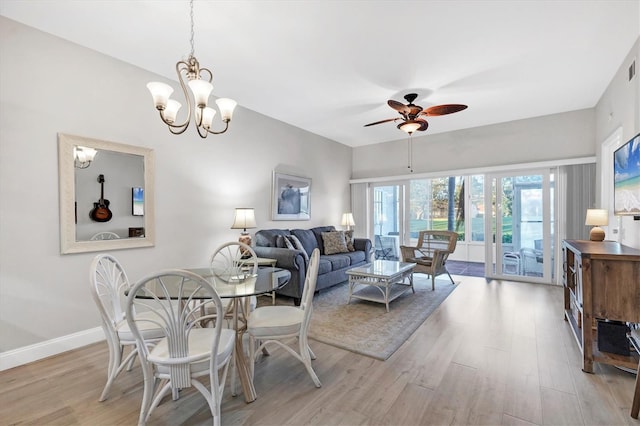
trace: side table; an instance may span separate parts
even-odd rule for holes
[[[256,259],[259,267],[261,266],[265,266],[276,267],[277,261],[276,259],[266,258],[257,257]],[[272,305],[275,305],[275,299],[276,295],[275,291],[274,291],[270,293],[272,300]],[[270,294],[269,293],[265,293],[264,296],[268,296]]]

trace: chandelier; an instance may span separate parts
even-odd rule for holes
[[[174,89],[165,83],[157,82],[151,82],[146,85],[154,100],[155,108],[159,111],[160,117],[174,135],[181,134],[187,130],[193,116],[198,133],[202,138],[206,138],[209,133],[216,134],[221,134],[227,131],[237,102],[227,98],[220,98],[216,100],[224,127],[221,131],[212,131],[213,120],[217,110],[208,106],[208,99],[213,89],[213,74],[209,69],[200,67],[198,60],[194,57],[194,27],[193,0],[190,0],[191,38],[190,37],[191,51],[187,60],[177,62],[176,70],[188,109],[187,116],[183,123],[176,124],[177,113],[182,106],[177,100],[169,99]],[[193,108],[191,102],[192,100],[187,89],[187,84],[191,90],[193,97]]]
[[[88,147],[80,146],[74,146],[73,150],[74,158],[74,167],[82,169],[89,167],[97,154],[97,150]]]

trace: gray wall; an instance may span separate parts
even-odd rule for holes
[[[622,142],[624,143],[640,132],[640,38],[638,38],[596,106],[596,139],[599,144],[605,141],[617,128],[622,127]],[[620,242],[629,246],[640,248],[640,221],[634,221],[632,216],[619,216]],[[636,65],[636,75],[630,82],[628,78],[628,68],[635,59]],[[612,161],[611,158],[601,158],[601,152],[599,148],[596,153],[598,160],[598,166],[604,161]],[[600,188],[600,182],[598,182],[598,194],[611,189]],[[609,229],[619,225],[609,223]],[[598,167],[598,177],[600,174],[600,167]]]
[[[192,128],[180,136],[171,135],[159,119],[146,86],[147,82],[161,78],[143,70],[4,18],[0,18],[0,194],[0,353],[100,326],[99,319],[89,292],[88,269],[94,254],[61,255],[59,235],[57,136],[59,132],[152,148],[156,155],[156,246],[152,248],[120,250],[113,253],[124,265],[132,281],[160,268],[203,266],[216,247],[226,241],[237,240],[239,231],[230,229],[235,207],[254,206],[258,228],[285,227],[307,227],[325,224],[339,225],[341,213],[349,210],[349,179],[351,175],[351,148],[240,107],[236,111],[229,133],[201,140]],[[274,169],[312,178],[311,222],[274,222],[270,220],[272,173]],[[167,67],[173,68],[178,58],[167,58]]]
[[[414,173],[442,171],[485,167],[590,156],[595,155],[595,126],[593,109],[588,109],[480,127],[445,133],[413,137],[413,167]],[[396,141],[354,148],[353,179],[408,174],[408,145],[407,138]],[[437,116],[430,119],[437,120]]]

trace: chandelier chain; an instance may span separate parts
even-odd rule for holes
[[[194,55],[194,21],[193,4],[193,0],[190,0],[190,20],[191,26],[190,41],[191,49],[190,56],[193,57]]]

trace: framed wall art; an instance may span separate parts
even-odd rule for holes
[[[294,176],[273,171],[272,220],[310,220],[310,202],[311,182],[310,178]]]
[[[140,187],[132,187],[132,216],[144,216],[144,189]]]

